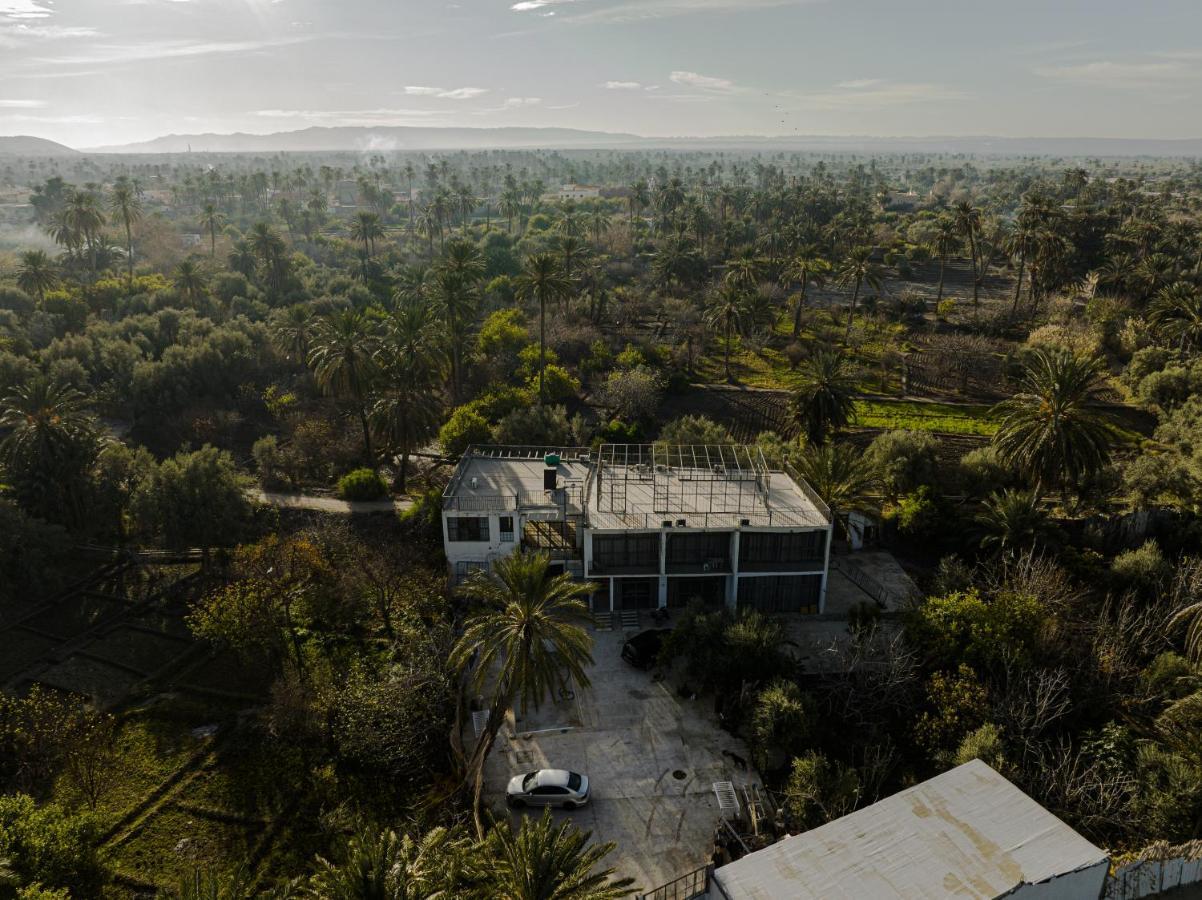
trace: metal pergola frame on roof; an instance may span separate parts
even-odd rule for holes
[[[761,513],[768,510],[771,474],[760,448],[738,445],[602,444],[596,460],[597,508],[617,513],[631,513],[632,491],[640,495],[638,499],[646,505],[646,489],[650,487],[650,511],[659,514],[724,514]]]

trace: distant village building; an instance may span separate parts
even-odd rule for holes
[[[198,233],[185,233],[181,235],[182,246],[186,249],[193,249],[200,246],[204,240],[204,236]]]
[[[576,200],[597,199],[601,197],[602,188],[598,186],[575,184],[563,184],[556,194],[556,198],[560,200]]]
[[[1098,900],[1110,868],[1107,855],[979,759],[972,761],[806,833],[784,839],[713,871],[703,897],[727,900],[912,900],[916,898],[970,897],[979,900]]]

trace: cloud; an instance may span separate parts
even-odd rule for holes
[[[641,83],[636,81],[607,81],[602,85],[605,89],[612,90],[638,90],[642,88]]]
[[[0,109],[23,109],[40,108],[47,105],[44,101],[24,99],[0,99]]]
[[[708,76],[693,72],[685,71],[673,71],[669,76],[671,81],[679,85],[713,93],[731,93],[735,91],[735,86],[733,82],[727,79]]]
[[[92,51],[78,55],[40,58],[39,63],[53,65],[87,65],[117,63],[126,63],[151,60],[206,56],[210,55],[247,53],[293,45],[313,40],[307,36],[249,41],[198,41],[176,40],[148,41],[130,45],[98,45]]]
[[[38,19],[51,17],[55,12],[42,0],[0,0],[0,18],[19,19]]]
[[[520,2],[513,3],[510,8],[514,11],[521,12],[528,12],[542,9],[546,7],[566,3],[575,2],[575,0],[520,0]]]
[[[736,14],[777,7],[808,5],[822,0],[625,0],[610,6],[592,9],[564,19],[581,24],[621,24],[699,14],[712,13]],[[541,0],[529,0],[529,2],[541,2]]]
[[[289,120],[298,120],[326,126],[399,125],[422,123],[448,116],[450,111],[441,109],[427,110],[400,108],[375,108],[371,109],[347,110],[267,109],[254,110],[254,115],[266,119]]]
[[[101,34],[98,30],[88,27],[71,27],[46,24],[32,24],[26,21],[7,21],[0,14],[0,48],[18,47],[33,41],[91,37],[97,37]]]
[[[778,96],[795,100],[801,108],[809,110],[832,111],[848,110],[865,111],[919,103],[948,101],[964,99],[965,93],[936,84],[917,82],[891,82],[874,78],[846,80],[834,85],[832,89],[808,92],[784,92]]]
[[[1101,60],[1078,64],[1054,66],[1040,66],[1033,69],[1035,74],[1045,78],[1079,85],[1139,89],[1159,86],[1184,80],[1198,79],[1200,75],[1199,69],[1188,62],[1189,57],[1179,55],[1164,61],[1124,62]]]
[[[402,92],[407,96],[427,96],[445,99],[466,100],[488,93],[488,89],[476,87],[465,87],[448,90],[440,87],[420,86],[406,86]]]
[[[503,106],[505,108],[514,108],[539,105],[543,102],[542,98],[534,97],[512,97],[505,100]]]

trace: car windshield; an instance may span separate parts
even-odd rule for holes
[[[530,790],[535,784],[538,772],[531,772],[526,775],[523,780],[522,785],[523,790]]]
[[[576,791],[580,788],[582,781],[581,775],[574,773],[570,773],[568,779],[568,786],[571,790]]]

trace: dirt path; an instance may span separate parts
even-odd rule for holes
[[[398,513],[414,506],[412,499],[404,498],[353,502],[331,497],[272,492],[255,489],[249,492],[249,497],[257,503],[283,509],[293,509],[351,515],[394,512]]]

